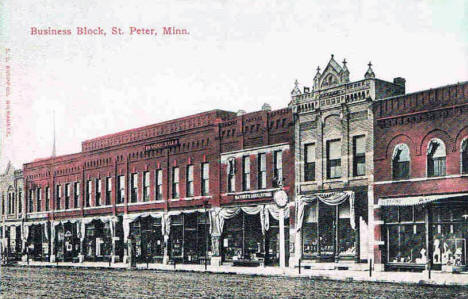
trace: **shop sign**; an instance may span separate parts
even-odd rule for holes
[[[65,236],[66,237],[71,237],[72,235],[73,234],[69,231],[66,231]]]
[[[177,139],[173,139],[171,140],[167,140],[162,142],[146,145],[145,146],[145,151],[149,151],[153,150],[166,148],[174,146],[176,146],[179,144],[179,140]]]
[[[265,191],[267,192],[258,192],[254,193],[238,194],[234,195],[234,199],[237,200],[250,199],[261,198],[272,197],[273,195],[274,194],[270,191]]]

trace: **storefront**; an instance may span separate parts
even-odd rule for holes
[[[15,261],[20,259],[22,251],[21,245],[22,247],[21,240],[21,224],[5,223],[2,228],[3,232],[2,239],[2,258],[6,258],[10,261]]]
[[[115,217],[107,216],[108,217],[89,218],[83,218],[81,226],[81,233],[83,237],[82,244],[82,252],[86,261],[108,261],[112,260],[114,248],[113,242],[115,242],[114,234],[116,223]]]
[[[342,192],[319,193],[308,196],[302,196],[298,199],[296,208],[297,224],[296,229],[298,233],[297,236],[301,239],[296,240],[296,249],[302,254],[301,258],[304,260],[309,260],[317,262],[359,261],[361,258],[359,254],[360,238],[359,223],[364,223],[363,218],[366,208],[360,207],[356,205],[355,194],[352,190]],[[367,202],[364,199],[360,202]]]
[[[430,265],[433,270],[449,270],[455,267],[462,269],[466,268],[468,232],[468,194],[450,194],[448,195],[431,195],[412,197],[379,199],[379,204],[382,209],[382,214],[384,221],[383,235],[385,244],[385,250],[383,250],[383,258],[387,269],[399,269],[420,270],[427,269]]]
[[[26,253],[30,259],[37,261],[48,261],[51,254],[49,243],[49,229],[46,221],[42,222],[34,223],[25,223],[23,227],[24,231],[24,235],[23,235],[25,243]]]
[[[206,257],[210,256],[210,244],[211,242],[209,232],[209,219],[204,211],[189,212],[185,211],[182,213],[171,216],[170,225],[169,250],[171,259],[176,262],[191,263],[203,263]]]
[[[80,250],[80,241],[79,237],[80,225],[79,221],[73,220],[66,221],[62,221],[55,224],[55,239],[56,261],[64,261],[66,262],[77,261]]]
[[[163,237],[161,217],[154,218],[149,215],[139,217],[130,223],[130,236],[134,243],[134,251],[137,262],[143,263],[160,263],[163,261],[164,249],[164,237]]]
[[[221,244],[219,252],[222,262],[242,266],[278,265],[279,259],[279,242],[279,208],[272,203],[267,205],[261,205],[241,207],[225,207],[214,210],[215,234],[219,234]],[[287,224],[285,227],[285,234],[286,248],[288,248],[289,230]],[[284,208],[284,214],[285,218],[289,218],[289,210]]]

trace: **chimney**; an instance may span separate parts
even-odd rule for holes
[[[271,105],[267,104],[269,103],[264,103],[262,106],[262,111],[271,111]]]
[[[404,78],[400,77],[397,77],[393,79],[393,83],[396,85],[398,85],[402,87],[403,89],[403,93],[405,93],[405,89],[406,81]]]

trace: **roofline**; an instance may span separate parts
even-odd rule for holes
[[[427,89],[423,90],[416,91],[411,93],[405,93],[405,94],[388,97],[375,100],[374,99],[374,103],[379,103],[377,102],[388,100],[410,96],[425,92],[445,88],[456,86],[463,85],[468,83],[468,81],[461,81],[463,82],[459,82],[455,83]]]
[[[151,124],[139,127],[129,129],[117,132],[104,135],[96,137],[82,141],[82,144],[108,138],[117,136],[121,134],[129,133],[136,130],[140,130],[150,128],[156,125],[161,125],[168,124],[175,121],[182,120],[188,118],[195,117],[216,112],[220,112],[231,113],[235,114],[235,112],[219,109],[211,109],[213,110],[206,111],[177,118]]]

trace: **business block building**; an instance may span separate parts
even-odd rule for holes
[[[424,269],[443,270],[464,269],[466,265],[466,244],[468,239],[468,82],[456,84],[389,98],[373,103],[375,148],[374,153],[375,166],[374,183],[375,244],[374,249],[374,257],[377,267],[381,269]]]
[[[359,268],[359,264],[368,261],[369,235],[372,219],[369,215],[372,210],[373,196],[372,184],[374,171],[373,158],[374,137],[372,104],[377,100],[405,93],[405,79],[396,77],[392,82],[377,79],[370,63],[361,80],[350,82],[346,60],[341,64],[337,63],[332,55],[322,73],[318,67],[312,86],[300,88],[298,82],[292,92],[290,106],[295,116],[295,134],[296,213],[294,226],[295,248],[290,264],[298,264],[300,259],[303,265],[307,264],[313,267],[319,267],[321,263],[337,263],[344,268]]]
[[[462,270],[466,268],[468,220],[468,86],[466,82],[409,94],[405,94],[405,79],[398,77],[391,82],[377,78],[371,64],[363,68],[363,79],[351,82],[346,60],[339,64],[332,55],[322,72],[319,67],[309,87],[296,82],[287,108],[274,110],[266,103],[261,110],[249,113],[214,110],[83,141],[80,153],[31,160],[18,170],[8,167],[0,179],[2,258],[50,262],[169,263],[208,263],[212,265],[304,267],[316,269],[367,269],[370,265],[377,270]]]

